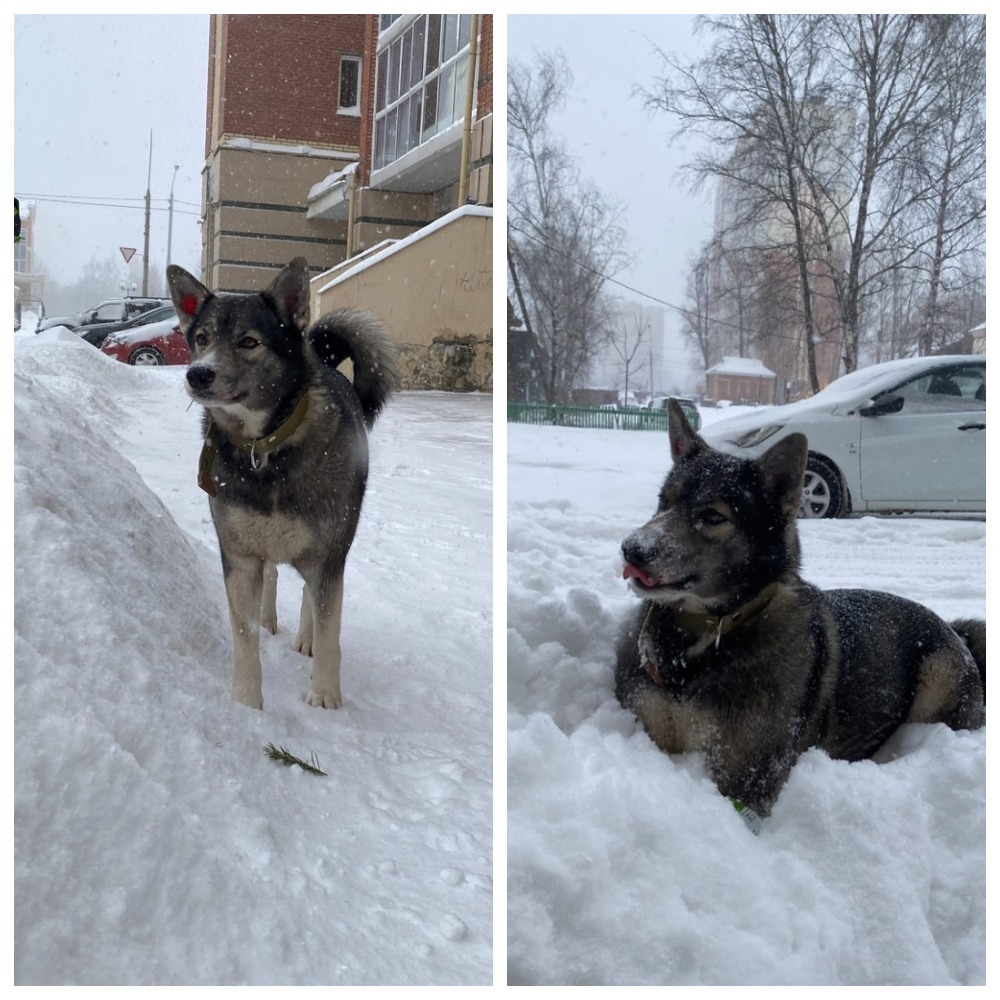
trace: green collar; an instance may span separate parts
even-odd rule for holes
[[[277,449],[289,440],[302,423],[308,410],[309,392],[303,395],[290,415],[272,434],[259,438],[243,438],[225,434],[232,446],[250,451],[251,464],[255,471],[259,469],[261,464],[258,457]],[[220,443],[219,430],[210,418],[199,461],[198,484],[208,495],[213,497],[217,495],[217,487],[211,477],[211,469]]]
[[[640,630],[639,641],[640,663],[657,684],[663,684],[663,679],[655,653],[655,645],[652,634],[654,614],[658,612],[672,616],[674,624],[681,630],[693,636],[696,641],[715,634],[714,645],[718,648],[721,637],[749,623],[764,611],[776,594],[779,585],[776,581],[766,587],[752,599],[730,614],[723,616],[715,616],[702,613],[668,609],[653,603]]]

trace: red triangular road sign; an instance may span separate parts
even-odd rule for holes
[[[120,247],[119,249],[123,256],[126,263],[129,263],[131,259],[136,252],[136,248]]]

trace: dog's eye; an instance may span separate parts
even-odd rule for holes
[[[246,350],[252,350],[260,345],[260,341],[251,336],[244,336],[239,343],[239,347]]]
[[[699,519],[705,524],[709,526],[718,526],[726,522],[728,518],[715,508],[708,507],[702,510],[699,515]]]
[[[194,339],[196,346],[201,347],[207,346],[209,339],[208,335],[204,333],[197,333]]]

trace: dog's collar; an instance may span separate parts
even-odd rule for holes
[[[644,669],[656,683],[662,685],[663,678],[655,652],[655,642],[652,634],[654,614],[659,613],[671,615],[676,627],[698,639],[714,635],[714,645],[718,647],[721,637],[747,624],[761,614],[771,602],[780,585],[776,581],[766,587],[752,599],[728,615],[716,616],[695,612],[668,609],[654,603],[647,614],[640,632],[638,641],[640,661]]]
[[[264,455],[278,448],[288,441],[302,423],[308,410],[309,396],[308,392],[303,395],[290,415],[273,433],[259,438],[243,438],[223,432],[232,445],[250,452],[251,464],[255,470],[260,467],[258,456]],[[219,430],[210,418],[199,461],[198,484],[208,495],[213,497],[217,495],[217,488],[211,477],[211,468],[220,443]]]

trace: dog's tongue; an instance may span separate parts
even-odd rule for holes
[[[653,587],[657,586],[659,581],[638,567],[633,564],[627,563],[623,571],[623,579],[637,578],[641,583],[647,587]]]

